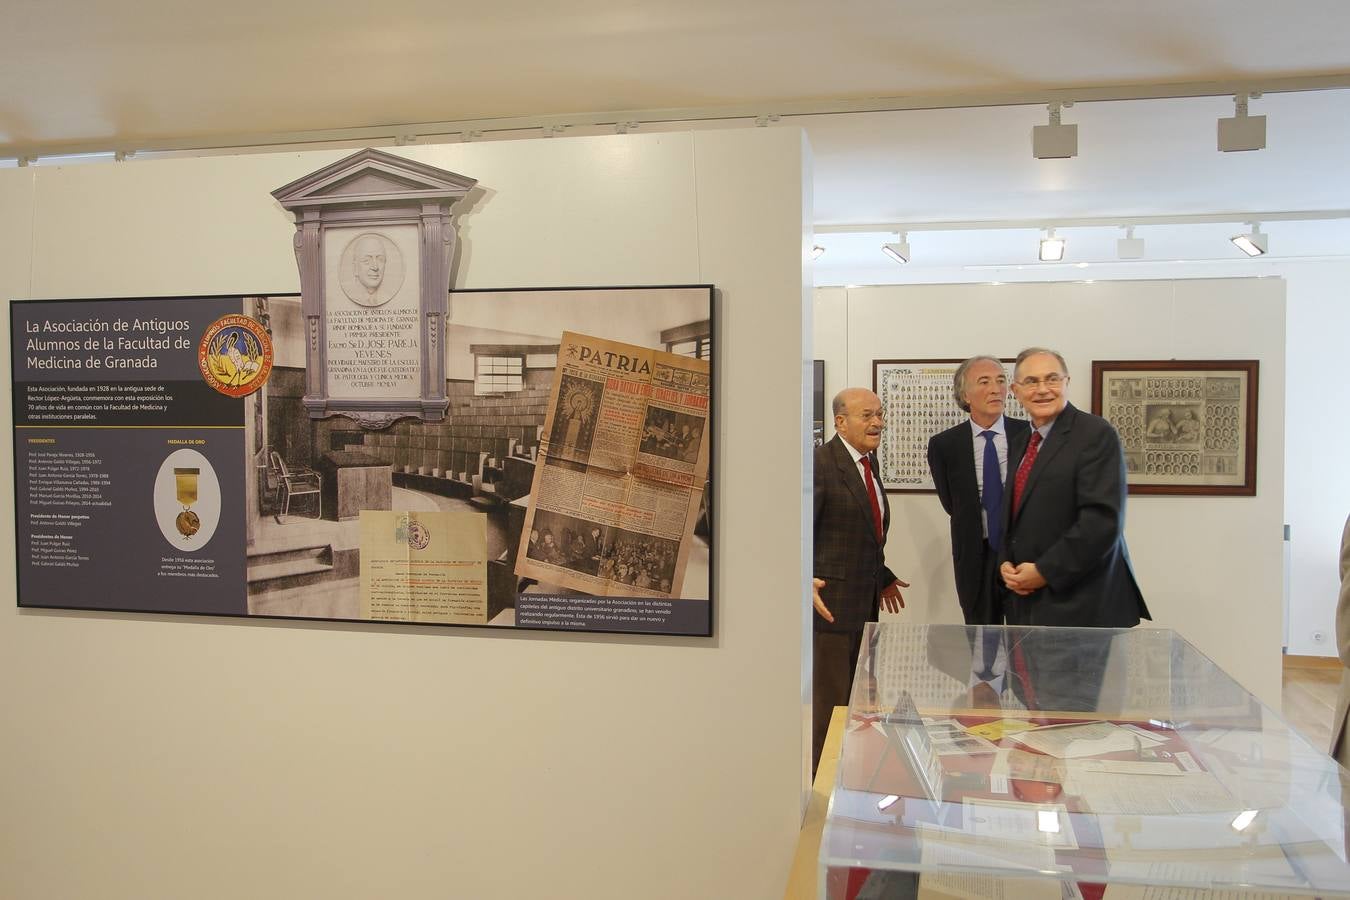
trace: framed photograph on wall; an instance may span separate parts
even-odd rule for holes
[[[1129,360],[1092,362],[1092,412],[1109,420],[1119,433],[1125,454],[1130,494],[1252,496],[1256,494],[1258,360],[1184,361]]]
[[[877,452],[884,489],[891,492],[931,492],[935,490],[927,462],[927,445],[931,437],[963,421],[968,415],[957,406],[953,392],[953,378],[963,359],[935,359],[931,360],[873,360],[873,389],[880,399],[885,415],[886,426]],[[1026,419],[1026,413],[1009,391],[1004,415]],[[1011,385],[1014,358],[1001,359]]]

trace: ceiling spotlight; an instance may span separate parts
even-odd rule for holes
[[[812,260],[818,259],[826,252],[826,248],[817,244],[812,247]]]
[[[1235,116],[1230,118],[1219,118],[1217,129],[1217,146],[1219,151],[1227,152],[1260,150],[1266,148],[1266,116],[1248,116],[1248,98],[1260,98],[1260,92],[1249,93],[1239,93],[1234,96],[1235,108]]]
[[[905,264],[909,262],[911,255],[910,246],[907,240],[907,233],[898,233],[899,241],[891,243],[884,243],[881,248],[883,253],[889,256],[898,263]]]
[[[1231,241],[1243,252],[1250,257],[1255,257],[1268,253],[1268,236],[1260,231],[1260,223],[1251,223],[1252,231],[1248,233],[1239,234],[1232,237]]]
[[[1048,104],[1049,121],[1046,125],[1034,126],[1032,132],[1033,154],[1036,159],[1047,159],[1070,158],[1077,156],[1078,148],[1077,124],[1061,125],[1061,108],[1072,106],[1071,101],[1054,101]]]
[[[1063,259],[1066,247],[1065,239],[1055,237],[1054,228],[1049,228],[1040,242],[1039,257],[1042,262],[1057,262]]]
[[[1126,260],[1143,258],[1145,253],[1145,240],[1134,238],[1134,226],[1125,226],[1125,237],[1117,239],[1118,259]]]

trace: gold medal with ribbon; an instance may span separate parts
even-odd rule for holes
[[[198,479],[200,468],[174,468],[177,502],[183,505],[183,510],[176,518],[176,528],[185,538],[189,538],[200,529],[200,521],[198,515],[189,507],[198,500]]]

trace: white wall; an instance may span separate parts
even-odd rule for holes
[[[1084,410],[1091,410],[1091,362],[1095,359],[1162,359],[1255,358],[1260,360],[1257,497],[1132,497],[1128,505],[1127,538],[1136,571],[1156,625],[1174,627],[1268,704],[1279,709],[1284,483],[1284,283],[1278,279],[1210,280],[1016,284],[921,285],[818,289],[815,314],[816,353],[826,361],[827,395],[849,384],[871,385],[873,358],[960,358],[981,352],[1007,357],[1032,344],[1054,347],[1065,354],[1071,371],[1070,401]],[[887,555],[891,568],[911,583],[905,617],[915,621],[960,622],[952,573],[947,519],[935,495],[891,494],[892,522]]]
[[[1290,527],[1286,648],[1290,654],[1334,656],[1334,616],[1339,580],[1337,565],[1340,536],[1350,508],[1350,467],[1343,462],[1350,443],[1350,417],[1340,413],[1340,394],[1346,366],[1346,335],[1350,333],[1350,261],[1315,259],[1241,259],[1227,261],[1094,263],[1089,271],[1099,280],[1213,277],[1280,277],[1286,280],[1286,460],[1285,521]],[[948,283],[969,281],[971,272],[957,268],[898,268],[893,265],[874,274],[909,283]],[[996,277],[1010,281],[1074,280],[1090,272],[1032,266],[999,269]],[[868,272],[849,272],[850,282],[867,282]],[[836,324],[824,323],[836,344],[842,340]],[[1055,277],[1060,271],[1073,274]]]
[[[1290,526],[1290,588],[1288,650],[1291,654],[1336,655],[1334,617],[1339,585],[1338,558],[1342,530],[1350,510],[1350,420],[1344,399],[1350,391],[1350,262],[1338,261],[1288,265],[1279,270],[1288,281],[1286,460],[1286,520]]]
[[[805,403],[802,249],[811,214],[803,135],[790,128],[411,147],[408,156],[478,178],[486,193],[463,218],[460,287],[714,282],[722,291],[717,370],[715,638],[594,636],[19,610],[0,605],[0,798],[0,896],[26,900],[283,897],[370,898],[602,898],[777,897],[782,891],[800,820],[803,731],[802,536],[807,472],[800,414]],[[346,154],[313,152],[0,171],[0,288],[7,297],[83,297],[295,291],[298,287],[288,218],[267,192]],[[13,494],[3,478],[0,545],[13,584]],[[0,469],[13,465],[7,440]]]

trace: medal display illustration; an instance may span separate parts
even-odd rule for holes
[[[216,391],[231,397],[244,397],[256,391],[266,383],[273,365],[273,349],[270,337],[262,325],[251,317],[240,315],[229,315],[216,320],[204,333],[198,349],[198,364],[204,380]]]
[[[160,466],[154,482],[153,495],[154,514],[159,528],[165,539],[178,551],[194,551],[206,545],[214,535],[220,520],[222,501],[221,486],[215,470],[206,456],[194,449],[180,448],[170,453]]]
[[[176,500],[183,505],[183,511],[176,517],[175,525],[184,538],[190,538],[200,530],[200,520],[197,514],[191,510],[191,505],[197,501],[199,468],[175,468]]]

